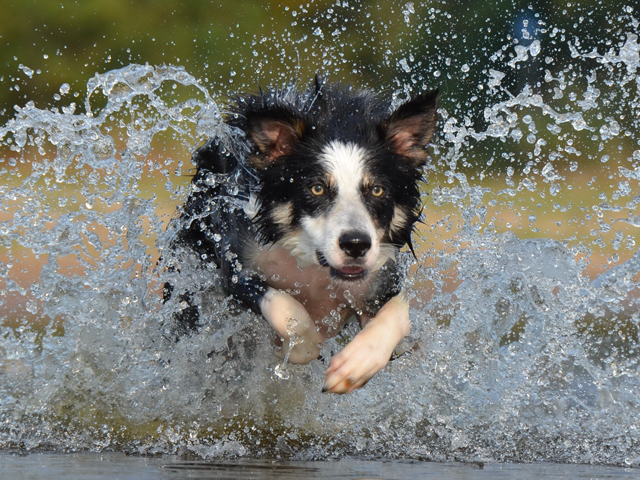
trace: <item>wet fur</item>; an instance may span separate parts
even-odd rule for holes
[[[226,121],[240,136],[246,156],[233,155],[213,140],[193,154],[197,170],[181,220],[183,227],[174,244],[194,250],[206,262],[213,262],[219,267],[224,290],[245,305],[262,314],[284,340],[284,351],[292,334],[305,340],[292,348],[290,360],[301,364],[317,357],[321,341],[335,334],[349,314],[356,313],[365,329],[330,363],[324,389],[342,394],[359,387],[388,362],[391,351],[408,331],[408,307],[402,298],[395,261],[399,247],[411,244],[411,234],[420,213],[419,180],[436,120],[436,91],[428,92],[409,101],[390,113],[389,104],[370,92],[325,84],[317,79],[308,90],[261,90],[258,94],[235,97]],[[191,305],[177,316],[182,324],[194,327],[198,325],[197,310],[188,291],[180,297]],[[337,310],[342,320],[328,329],[326,318]],[[335,302],[329,299],[329,290],[336,294]],[[172,289],[167,285],[167,298]]]

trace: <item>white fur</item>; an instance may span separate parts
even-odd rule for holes
[[[369,320],[361,331],[346,346],[343,350],[332,358],[329,367],[325,373],[325,390],[334,393],[347,393],[361,387],[379,371],[387,365],[395,348],[410,331],[409,306],[403,295],[398,295],[385,304],[380,310],[376,316]]]
[[[338,141],[327,144],[320,158],[338,194],[334,205],[328,213],[320,217],[305,217],[301,219],[302,232],[294,238],[284,239],[283,246],[290,248],[292,254],[305,263],[317,263],[316,251],[320,250],[333,268],[340,268],[345,266],[348,259],[337,243],[341,235],[349,231],[358,231],[368,234],[373,244],[363,259],[363,268],[370,271],[379,266],[381,252],[379,234],[362,198],[361,189],[367,173],[366,168],[367,151],[353,144],[346,144]]]
[[[316,330],[314,324],[307,311],[298,301],[288,294],[270,287],[260,303],[261,312],[270,325],[283,340],[283,354],[290,353],[288,360],[293,363],[304,364],[316,358],[320,350],[320,344],[325,340]],[[295,335],[296,343],[289,353],[289,339]]]

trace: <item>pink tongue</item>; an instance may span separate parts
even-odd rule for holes
[[[356,274],[360,273],[364,270],[362,267],[356,266],[346,266],[348,267],[343,267],[340,271],[345,274]]]

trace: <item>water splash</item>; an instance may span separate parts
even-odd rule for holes
[[[488,60],[492,68],[465,62],[461,74],[478,76],[478,97],[464,105],[451,98],[443,101],[441,131],[428,172],[431,196],[425,196],[424,227],[416,234],[418,262],[406,255],[407,286],[412,302],[412,331],[395,360],[363,389],[344,397],[321,394],[323,362],[286,366],[287,382],[274,378],[276,337],[265,323],[220,294],[217,274],[185,251],[167,260],[161,255],[175,233],[171,219],[187,194],[190,151],[211,136],[233,150],[235,134],[222,123],[222,110],[206,87],[182,68],[133,65],[94,76],[87,84],[86,114],[78,114],[76,104],[47,111],[27,102],[1,130],[2,152],[0,285],[4,320],[0,329],[0,447],[17,449],[90,450],[119,449],[135,452],[189,452],[205,457],[244,455],[316,458],[351,455],[445,459],[639,464],[638,295],[639,259],[636,246],[638,168],[638,49],[633,17],[628,17],[628,34],[602,51],[583,52],[579,43],[562,40],[575,62],[513,92],[507,74],[550,55],[541,36],[524,45],[508,43]],[[189,306],[176,294],[164,305],[160,298],[164,280],[196,294],[205,323],[199,331],[185,336],[174,323],[173,314]],[[328,360],[358,329],[354,323],[323,346],[322,357]],[[398,64],[407,74],[418,75],[420,64],[409,50]],[[408,25],[419,23],[419,8],[408,2],[401,14]],[[413,90],[412,80],[395,91],[397,102]],[[553,39],[561,34],[549,28],[546,35]]]
[[[287,331],[289,338],[287,342],[287,348],[282,350],[286,351],[282,363],[275,367],[274,372],[277,377],[284,380],[288,380],[290,376],[287,370],[287,366],[292,349],[297,345],[303,342],[304,340],[301,336],[295,333],[295,328],[299,325],[300,321],[294,318],[289,318],[287,322]]]

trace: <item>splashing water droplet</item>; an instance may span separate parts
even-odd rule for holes
[[[398,62],[403,71],[409,73],[411,72],[411,68],[408,64],[408,62],[406,58],[402,58]]]
[[[286,368],[288,357],[285,357],[282,364],[278,364],[274,369],[274,374],[279,378],[283,380],[288,380],[290,377],[290,375]]]
[[[404,8],[402,12],[404,19],[404,21],[408,26],[410,22],[410,16],[411,14],[415,14],[415,10],[414,3],[412,2],[407,2],[404,7]]]
[[[529,47],[529,52],[532,57],[536,57],[540,53],[541,49],[541,44],[539,40],[534,40]]]

